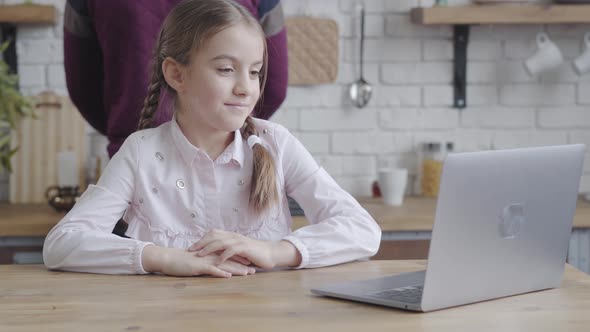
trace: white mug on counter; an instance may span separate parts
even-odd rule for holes
[[[379,187],[384,203],[388,205],[399,206],[403,204],[404,195],[406,190],[408,175],[408,168],[382,168],[378,170],[378,181]]]

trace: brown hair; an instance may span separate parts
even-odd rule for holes
[[[164,21],[157,40],[152,61],[152,75],[139,122],[139,129],[151,128],[153,119],[158,107],[162,88],[175,97],[176,91],[167,84],[162,71],[162,63],[168,56],[183,65],[188,65],[193,52],[198,51],[207,40],[217,33],[229,27],[244,23],[255,28],[259,31],[264,44],[264,54],[263,65],[260,71],[260,91],[262,95],[266,81],[267,62],[268,56],[264,32],[257,21],[247,9],[231,0],[184,0],[174,7]],[[249,202],[256,212],[261,212],[278,201],[274,160],[268,151],[260,144],[255,144],[252,149],[254,162]],[[240,131],[246,141],[250,135],[259,135],[251,117],[249,115]]]

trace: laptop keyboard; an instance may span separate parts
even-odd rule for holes
[[[416,286],[411,286],[389,289],[371,293],[369,295],[377,298],[391,300],[408,303],[420,303],[422,295],[423,289],[423,285],[414,285]]]

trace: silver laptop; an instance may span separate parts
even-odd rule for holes
[[[450,154],[444,164],[426,270],[368,280],[328,285],[310,290],[316,294],[416,311],[430,311],[518,294],[559,287],[563,274],[582,171],[585,146],[581,144],[570,145]]]

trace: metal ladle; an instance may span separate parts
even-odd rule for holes
[[[362,5],[360,8],[361,17],[360,26],[360,62],[359,60],[360,74],[359,79],[352,84],[349,91],[351,100],[354,105],[358,108],[362,108],[367,105],[371,97],[373,88],[363,77],[363,64],[364,42],[364,23],[365,15],[364,8]]]

